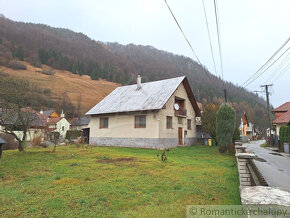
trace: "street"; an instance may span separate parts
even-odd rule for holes
[[[253,153],[258,157],[258,159],[254,161],[256,165],[260,171],[270,187],[280,187],[290,191],[290,156],[282,156],[280,153],[273,151],[261,147],[259,146],[265,142],[264,140],[259,140],[261,141],[252,141],[248,143],[245,143],[248,152]]]

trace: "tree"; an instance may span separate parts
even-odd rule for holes
[[[216,139],[216,114],[219,108],[219,106],[214,104],[210,104],[212,103],[208,104],[205,107],[201,117],[202,127],[203,131],[209,133],[213,139]]]
[[[28,108],[26,96],[28,89],[29,84],[25,82],[11,79],[7,80],[0,80],[0,103],[1,107],[0,112],[0,124],[1,128],[0,131],[4,133],[12,135],[19,143],[19,151],[24,151],[23,142],[25,141],[27,133],[30,127],[37,122],[39,122],[39,118],[32,109]]]
[[[222,105],[219,109],[217,113],[216,120],[216,135],[218,144],[220,147],[219,149],[221,153],[223,153],[227,151],[232,151],[232,140],[235,128],[235,121],[236,115],[235,111],[228,103]]]

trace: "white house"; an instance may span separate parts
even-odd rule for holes
[[[200,111],[187,79],[186,76],[152,82],[142,83],[139,75],[137,79],[137,84],[120,87],[117,88],[105,98],[85,114],[92,118],[89,124],[90,132],[89,143],[93,145],[108,146],[141,147],[155,148],[159,149],[164,148],[175,147],[179,145],[193,145],[196,141],[196,117],[200,115]]]

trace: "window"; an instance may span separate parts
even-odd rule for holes
[[[108,117],[101,117],[100,120],[100,128],[108,128]]]
[[[178,117],[178,124],[182,124],[182,118],[180,117]]]
[[[166,128],[168,129],[172,129],[172,117],[171,116],[167,116],[166,119]]]
[[[187,129],[190,130],[191,130],[191,119],[188,119],[187,122]]]
[[[142,116],[135,116],[135,128],[146,128],[146,116],[144,115],[140,115]]]

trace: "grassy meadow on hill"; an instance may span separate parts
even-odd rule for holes
[[[5,75],[18,80],[28,81],[32,84],[37,86],[42,89],[49,89],[51,93],[50,97],[53,100],[60,101],[66,96],[77,109],[79,102],[81,102],[81,112],[84,113],[105,97],[112,91],[120,85],[116,83],[103,80],[91,80],[90,76],[86,75],[80,76],[64,70],[59,70],[53,69],[43,64],[41,69],[33,66],[26,62],[20,62],[25,65],[27,69],[25,70],[16,70],[4,66],[0,66],[0,72]],[[52,74],[50,75],[45,74],[41,72],[47,72]]]
[[[167,162],[163,162],[156,156],[162,152],[158,150],[111,147],[96,147],[86,146],[79,148],[72,145],[68,146],[58,147],[56,153],[51,153],[52,148],[28,149],[24,152],[11,151],[4,151],[0,164],[0,217],[18,216],[23,217],[112,217],[184,217],[186,205],[235,204],[240,204],[239,183],[235,157],[219,154],[217,147],[195,146],[170,149]]]

